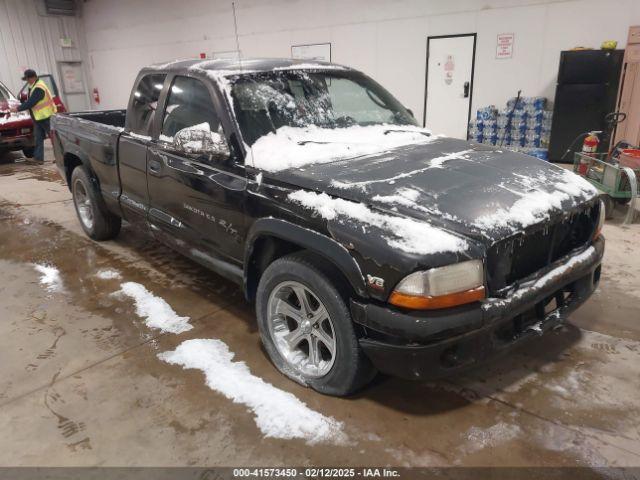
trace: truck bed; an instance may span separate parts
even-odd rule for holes
[[[79,119],[120,128],[125,128],[126,110],[122,109],[120,110],[114,110],[92,111],[81,112],[65,114],[67,116],[72,118]]]
[[[107,203],[117,208],[120,185],[118,174],[117,153],[120,136],[124,129],[126,116],[126,110],[106,110],[56,114],[51,122],[55,149],[64,155],[56,155],[56,162],[61,172],[65,171],[64,163],[71,161],[80,161],[88,167],[100,180],[100,188]]]

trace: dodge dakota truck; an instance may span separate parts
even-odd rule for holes
[[[261,340],[274,366],[295,381],[328,395],[347,395],[366,385],[377,372],[418,380],[445,376],[494,356],[560,325],[597,287],[604,248],[602,206],[596,191],[584,180],[563,168],[519,153],[432,134],[418,125],[411,112],[374,80],[355,70],[334,64],[283,59],[184,61],[144,67],[135,80],[127,109],[56,115],[52,123],[56,162],[71,191],[82,229],[95,241],[115,238],[123,220],[239,285],[249,302],[255,302]]]

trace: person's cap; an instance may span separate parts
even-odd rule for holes
[[[23,75],[22,80],[25,81],[30,78],[34,78],[37,77],[36,71],[32,69],[29,69],[25,70]]]

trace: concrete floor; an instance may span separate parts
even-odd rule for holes
[[[81,233],[68,191],[50,163],[40,166],[27,164],[14,153],[0,159],[0,419],[0,465],[27,466],[183,466],[293,465],[492,466],[640,466],[640,307],[640,226],[622,227],[616,219],[604,228],[608,242],[600,289],[591,300],[572,316],[572,325],[538,339],[509,356],[447,380],[421,384],[383,377],[353,399],[327,398],[288,381],[272,367],[260,346],[252,306],[245,303],[237,287],[126,227],[116,241],[95,243]],[[221,338],[253,374],[299,398],[311,408],[342,423],[348,442],[310,445],[303,441],[264,438],[247,407],[234,403],[205,385],[203,373],[162,362],[156,356],[191,338]],[[121,281],[136,281],[167,301],[178,314],[190,317],[194,330],[180,334],[160,334],[146,327],[129,301],[111,296]],[[34,261],[58,266],[64,287],[63,292],[49,292],[40,285]],[[121,272],[124,280],[98,280],[94,273],[105,266]]]

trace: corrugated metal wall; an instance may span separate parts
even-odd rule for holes
[[[61,16],[46,16],[43,0],[0,0],[0,80],[15,93],[22,87],[23,83],[20,79],[25,68],[32,68],[41,73],[51,73],[55,76],[60,90],[62,90],[57,61],[83,61],[86,57],[84,53],[86,44],[82,21],[79,17]],[[84,94],[62,96],[72,110],[86,109],[90,105],[88,92]],[[60,38],[71,38],[73,47],[69,48],[62,48]],[[85,85],[90,85],[86,65],[84,64]]]

